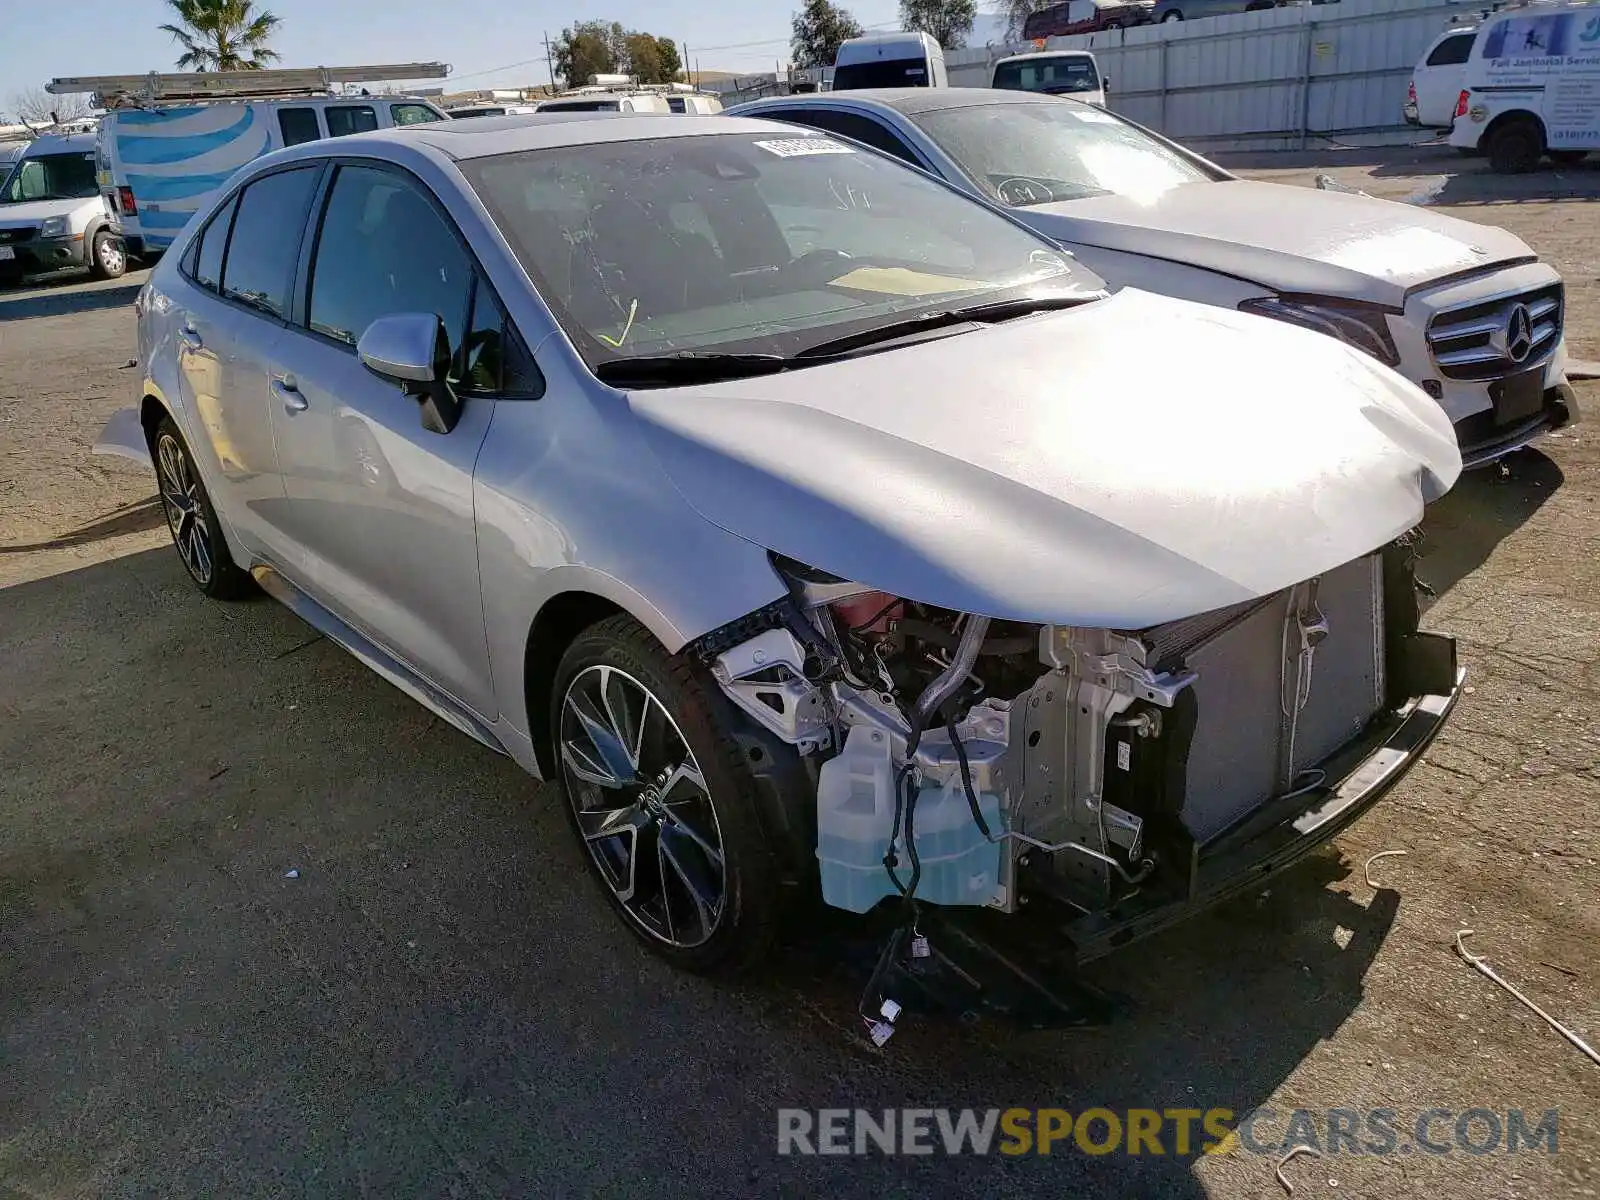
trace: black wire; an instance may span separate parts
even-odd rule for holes
[[[848,628],[851,633],[858,633],[874,625],[891,610],[904,602],[901,598],[895,597],[869,619],[862,623],[849,626]]]
[[[986,840],[992,841],[993,837],[976,798],[970,772],[970,765],[963,745],[957,733],[954,721],[947,718],[946,727],[957,755],[964,792],[973,819],[984,836]]]

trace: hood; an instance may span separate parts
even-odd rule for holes
[[[1449,490],[1461,468],[1452,428],[1436,403],[1394,372],[1327,336],[1263,318],[1129,290],[1107,300],[909,347],[773,376],[692,387],[634,391],[627,399],[658,459],[685,499],[706,519],[751,542],[845,578],[926,603],[1005,619],[1126,628],[1144,627],[1264,595],[1364,555],[1419,523],[1425,503]],[[1151,330],[1160,330],[1160,354],[1151,354]]]
[[[1289,293],[1327,296],[1401,307],[1407,290],[1443,277],[1510,262],[1536,260],[1527,244],[1505,230],[1458,219],[1429,209],[1352,194],[1243,180],[1186,184],[1145,198],[1107,195],[1012,210],[1015,216],[1054,239],[1190,264]]]
[[[92,204],[99,208],[102,204],[101,198],[95,197],[61,200],[43,200],[4,204],[0,204],[0,227],[38,224],[51,217],[71,215],[83,206]]]

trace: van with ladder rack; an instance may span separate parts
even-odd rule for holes
[[[99,188],[121,229],[129,253],[150,258],[166,250],[188,220],[239,168],[270,151],[308,141],[397,126],[445,119],[445,113],[429,100],[417,95],[373,95],[360,84],[446,78],[450,67],[432,62],[327,67],[56,78],[45,89],[52,94],[90,94],[96,107],[107,110],[99,124],[96,165]]]

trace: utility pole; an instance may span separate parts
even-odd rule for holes
[[[550,40],[546,31],[543,38],[546,54],[547,66],[550,76],[550,86],[553,94],[556,90],[553,60],[553,55]]]
[[[680,59],[686,82],[693,84],[693,73],[691,69],[691,61],[689,53],[689,48],[686,42],[679,41]]]

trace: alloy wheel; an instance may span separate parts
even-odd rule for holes
[[[670,946],[686,949],[707,943],[722,922],[727,894],[724,847],[711,796],[696,758],[671,714],[649,688],[622,669],[602,664],[585,668],[572,679],[563,698],[560,725],[560,750],[567,791],[586,849],[623,912],[645,933]]]
[[[171,434],[161,433],[157,443],[157,461],[158,479],[163,507],[175,545],[186,568],[194,579],[203,586],[209,584],[214,569],[211,536],[201,499],[198,481],[193,474],[183,448]]]

